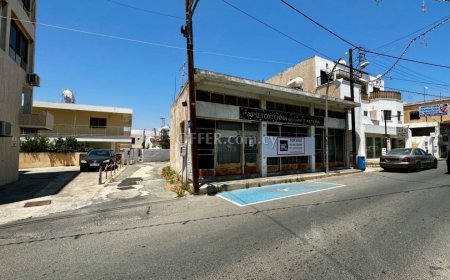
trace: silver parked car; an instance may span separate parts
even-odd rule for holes
[[[422,169],[427,167],[432,168],[437,168],[438,162],[436,158],[432,155],[419,148],[397,148],[399,149],[394,149],[385,155],[380,157],[380,165],[384,170],[397,169],[412,169],[416,171],[420,171]]]

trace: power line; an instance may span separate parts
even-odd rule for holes
[[[333,35],[346,43],[354,47],[355,48],[357,48],[357,46],[351,42],[344,38],[328,28],[318,22],[301,11],[286,1],[284,0],[279,0],[287,6],[312,22],[320,27]]]
[[[397,78],[393,77],[390,77],[390,79],[405,81],[421,84],[432,85],[436,85],[446,87],[450,87],[450,85],[447,84],[446,86],[445,84],[433,83],[427,82],[414,80],[406,79]]]
[[[387,87],[385,85],[384,89],[387,89],[395,91],[408,93],[421,95],[422,96],[427,95],[425,96],[439,97],[446,98],[450,98],[450,96],[438,95],[426,93],[421,92],[411,91],[403,89],[402,89]]]
[[[296,8],[285,0],[279,0],[283,3],[295,11],[314,23],[320,27],[333,35],[346,43],[354,47],[354,48],[358,48],[355,44],[349,41],[331,30],[310,17]],[[384,56],[401,60],[423,64],[431,66],[446,68],[450,68],[450,66],[445,65],[441,65],[433,63],[420,61],[401,57],[398,57],[377,52],[364,49],[364,52],[375,54],[380,56]]]
[[[377,50],[385,47],[392,44],[402,40],[423,30],[440,22],[449,17],[450,16],[447,16],[430,24],[415,31],[401,37],[397,39],[382,45],[372,50]]]
[[[162,16],[174,18],[184,20],[184,18],[177,16],[163,13],[156,11],[146,9],[134,6],[128,4],[113,0],[105,0],[111,3],[113,3],[120,6],[135,10],[148,13],[157,15]]]
[[[240,12],[258,22],[278,33],[291,40],[319,54],[331,60],[333,59],[329,57],[329,56],[305,44],[291,36],[278,29],[271,25],[257,18],[241,9],[225,0],[221,0],[223,2],[231,7],[236,10]]]
[[[0,18],[3,18],[11,20],[20,21],[20,22],[34,24],[56,29],[84,34],[94,36],[112,39],[141,44],[149,45],[185,51],[188,50],[184,47],[181,47],[165,44],[134,39],[114,35],[110,35],[102,33],[94,32],[83,30],[65,27],[56,25],[17,19],[9,17],[0,16]],[[259,58],[252,57],[240,56],[229,54],[214,52],[211,51],[193,50],[197,53],[212,55],[251,61],[260,62],[279,64],[288,65],[292,65],[293,63],[281,61],[263,59]]]
[[[450,69],[450,66],[437,64],[433,63],[427,62],[401,57],[394,56],[386,54],[376,52],[365,49],[365,52],[375,54],[381,56],[397,59],[415,63],[422,64],[426,65],[433,66],[437,67]]]
[[[411,40],[400,56],[401,57],[398,57],[391,67],[387,70],[386,69],[385,73],[381,75],[384,76],[390,72],[398,63],[409,49],[415,41],[424,36],[428,33],[435,30],[449,21],[450,17],[447,17],[446,19],[440,22],[421,34],[417,36],[412,39]]]

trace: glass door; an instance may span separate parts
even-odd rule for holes
[[[216,133],[217,152],[216,171],[216,175],[222,176],[227,175],[233,175],[242,174],[241,148],[242,144],[242,140],[240,132],[235,131],[217,130]]]

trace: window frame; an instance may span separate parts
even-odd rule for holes
[[[90,117],[90,128],[106,128],[107,126],[107,118]],[[100,119],[103,122],[104,119],[104,125],[102,125],[101,121],[100,123]],[[96,121],[97,121],[97,124],[93,123]]]

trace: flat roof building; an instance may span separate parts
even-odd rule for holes
[[[129,108],[114,107],[67,103],[61,103],[41,101],[33,101],[33,114],[45,114],[49,113],[53,116],[54,124],[51,130],[22,129],[21,134],[22,137],[39,135],[46,136],[52,139],[60,137],[65,138],[70,136],[75,137],[78,141],[87,142],[91,147],[96,148],[111,149],[118,152],[122,149],[131,148],[131,131],[133,110]]]
[[[192,179],[191,160],[198,160],[200,177],[204,181],[222,178],[244,178],[308,172],[324,168],[324,120],[325,96],[306,92],[301,89],[255,81],[200,69],[195,69],[196,97],[197,135],[189,135],[189,109],[188,84],[184,86],[171,107],[171,133],[170,154],[171,165],[178,174]],[[347,111],[360,105],[358,103],[330,96],[329,101],[329,160],[331,168],[344,168],[350,166],[347,142],[352,141],[348,132]],[[192,159],[190,141],[198,141],[198,159]]]

